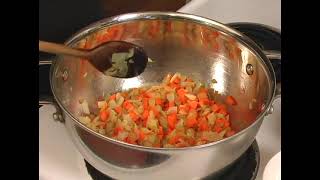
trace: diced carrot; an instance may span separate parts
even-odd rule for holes
[[[200,100],[204,99],[208,99],[208,97],[206,93],[202,92],[201,92],[197,94],[197,98]]]
[[[123,107],[119,106],[115,108],[115,111],[119,114],[123,113],[122,112],[122,108]]]
[[[163,129],[163,128],[160,124],[159,129],[159,130],[158,134],[162,134],[163,135],[164,134]]]
[[[149,115],[149,111],[146,109],[145,109],[142,115],[142,119],[144,120],[148,120],[147,119]]]
[[[186,103],[187,99],[185,96],[186,92],[183,88],[180,88],[177,92],[179,99],[181,103]]]
[[[202,94],[207,95],[208,91],[208,89],[206,88],[200,88],[199,91],[199,93],[204,93]]]
[[[209,99],[200,99],[199,101],[199,105],[204,106],[205,105],[209,105],[210,102]]]
[[[114,135],[117,136],[122,130],[123,132],[123,128],[120,126],[119,126],[115,128],[114,131]]]
[[[209,127],[206,119],[204,118],[200,118],[199,120],[199,124],[198,124],[200,132],[201,131],[208,131],[209,129]]]
[[[180,83],[180,78],[178,77],[176,77],[173,82],[177,84]]]
[[[124,101],[123,105],[125,109],[130,110],[134,109],[134,106],[132,105],[133,104],[127,101]]]
[[[115,100],[116,98],[116,94],[114,94],[110,96],[109,99],[110,100]]]
[[[228,114],[225,108],[220,108],[220,110],[218,111],[220,114],[227,115]]]
[[[174,129],[176,124],[177,118],[177,114],[173,113],[167,116],[167,118],[168,124],[171,129]]]
[[[237,105],[237,103],[233,96],[227,96],[226,99],[226,103],[229,105]]]
[[[142,141],[145,139],[145,135],[143,131],[140,131],[139,136],[139,140]]]
[[[209,129],[209,127],[207,123],[204,123],[200,125],[200,131],[208,131]]]
[[[189,106],[185,105],[180,105],[179,107],[179,111],[181,111],[188,112],[189,110]]]
[[[156,104],[161,106],[163,103],[162,99],[160,98],[156,98]]]
[[[148,98],[143,98],[143,104],[144,110],[148,109],[149,104],[148,103]]]
[[[196,101],[188,101],[188,103],[191,109],[196,109],[198,105],[198,102]]]
[[[181,89],[177,90],[177,94],[180,96],[184,96],[186,93],[186,92],[183,88],[179,88]]]
[[[217,104],[213,104],[215,105],[212,105],[212,111],[216,113],[217,112],[221,109],[220,108]]]
[[[236,105],[237,103],[233,96],[226,96],[224,104],[217,103],[209,97],[209,89],[201,86],[197,94],[193,93],[180,85],[183,79],[177,77],[170,83],[162,84],[163,85],[162,89],[147,90],[149,88],[135,88],[126,92],[120,92],[121,96],[125,99],[122,105],[114,108],[115,112],[120,115],[125,113],[130,116],[135,123],[135,128],[132,130],[134,134],[129,136],[123,140],[128,143],[141,145],[141,142],[146,140],[151,133],[156,133],[157,141],[152,144],[153,147],[162,147],[163,143],[168,143],[173,145],[176,147],[183,147],[196,145],[198,143],[209,143],[208,137],[197,136],[200,133],[206,131],[219,133],[226,129],[225,137],[233,136],[236,132],[232,130],[228,112],[229,105]],[[168,125],[165,129],[160,125],[164,122],[157,123],[159,128],[155,131],[142,131],[141,128],[146,127],[150,112],[151,110],[157,119],[162,116],[162,112],[159,112],[160,109],[165,112],[171,107],[177,106],[179,111],[165,115]],[[99,107],[100,115],[99,113],[100,121],[99,128],[106,128],[109,117],[112,112],[107,107],[109,100],[116,100],[116,94],[112,94],[106,102],[104,107]],[[185,122],[185,129],[192,128],[196,131],[197,138],[188,137],[175,132],[176,125],[179,119],[178,120],[178,114]],[[217,118],[213,126],[208,124],[208,115],[212,115],[211,112],[222,114],[225,116]],[[110,137],[118,138],[119,134],[124,131],[124,126],[117,124]],[[186,78],[183,82],[196,82],[189,78]],[[171,94],[168,96],[168,93],[175,93],[174,101]],[[137,106],[137,100],[144,107]],[[172,76],[165,80],[167,83]],[[173,100],[169,103],[167,99]],[[153,106],[149,106],[149,101]],[[100,101],[104,100],[99,97]],[[173,88],[175,92],[171,92]],[[132,97],[128,96],[132,93]],[[152,101],[149,100],[153,97]],[[94,117],[90,117],[92,120]]]
[[[109,116],[109,112],[110,111],[104,110],[100,112],[100,117],[101,121],[102,121],[106,122]]]
[[[130,144],[137,144],[135,141],[128,137],[127,138],[126,137],[124,141]]]
[[[184,96],[179,96],[179,101],[184,104],[185,103],[187,102],[187,98]]]
[[[139,118],[139,116],[133,111],[129,112],[129,114],[130,116],[133,121],[137,121]]]
[[[152,110],[155,116],[155,117],[159,117],[160,113],[155,107],[152,107]]]
[[[217,126],[221,127],[225,126],[224,125],[225,120],[220,118],[216,120],[215,123]]]
[[[186,125],[189,129],[190,128],[194,127],[197,123],[197,120],[195,119],[189,119],[186,121]]]
[[[220,133],[222,130],[222,128],[220,126],[216,125],[215,125],[213,129],[213,131],[218,132],[216,133]]]
[[[180,85],[179,84],[171,83],[170,82],[169,87],[170,87],[174,89],[179,89],[180,87]]]
[[[181,137],[178,135],[175,136],[170,139],[169,140],[169,144],[173,145],[176,144]]]
[[[146,98],[152,98],[153,96],[153,94],[149,92],[145,92],[144,95]]]

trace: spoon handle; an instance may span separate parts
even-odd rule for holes
[[[76,49],[63,45],[50,42],[42,41],[39,40],[39,51],[56,54],[62,55],[66,55],[78,57],[88,57],[88,52],[87,52],[83,50]]]

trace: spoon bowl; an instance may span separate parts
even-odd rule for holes
[[[48,42],[43,41],[39,41],[39,50],[44,52],[62,55],[69,56],[80,57],[78,59],[83,58],[87,60],[98,70],[106,75],[119,78],[131,78],[140,75],[144,70],[148,62],[148,57],[145,51],[141,47],[131,43],[123,41],[111,41],[103,43],[98,46],[94,48],[89,50],[83,49],[79,49],[68,47],[64,45]]]

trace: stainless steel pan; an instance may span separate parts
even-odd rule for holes
[[[55,119],[64,121],[71,138],[81,153],[87,161],[100,171],[116,179],[198,179],[219,171],[233,162],[245,152],[254,140],[264,118],[272,109],[272,101],[281,94],[277,86],[273,67],[266,55],[252,40],[235,30],[218,22],[202,17],[187,14],[168,12],[142,12],[122,15],[102,20],[83,29],[68,40],[66,44],[70,46],[82,48],[92,48],[104,41],[113,40],[120,40],[132,42],[144,47],[148,54],[155,62],[149,64],[144,73],[137,77],[129,79],[120,79],[104,76],[85,61],[73,61],[59,57],[52,62],[50,74],[51,88],[59,111],[54,115]],[[212,86],[222,94],[231,94],[237,99],[238,105],[230,109],[230,117],[233,128],[237,130],[238,134],[220,141],[199,146],[174,149],[141,147],[120,142],[103,136],[81,124],[77,119],[79,111],[79,99],[86,99],[90,104],[94,104],[98,97],[110,92],[119,91],[148,84],[160,82],[165,75],[170,72],[179,72],[208,83],[214,78],[218,83]],[[275,59],[281,59],[281,54],[268,51],[267,55]]]

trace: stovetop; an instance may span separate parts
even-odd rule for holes
[[[233,164],[228,167],[225,168],[218,173],[210,175],[207,177],[203,178],[203,180],[238,180],[236,179],[243,180],[254,180],[256,177],[258,172],[260,159],[259,147],[256,141],[253,142],[253,143],[243,155],[236,160]],[[85,160],[84,159],[87,170],[87,171],[93,180],[112,180],[112,178],[104,174],[96,169],[89,163]]]

